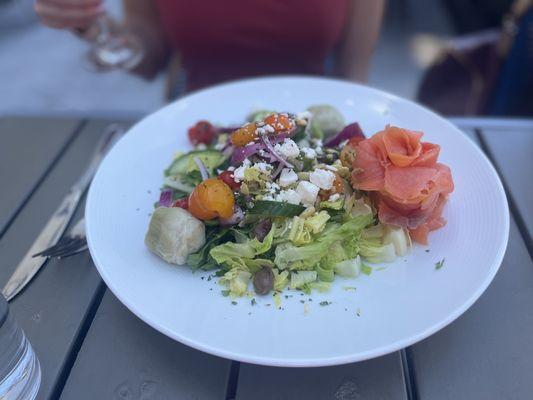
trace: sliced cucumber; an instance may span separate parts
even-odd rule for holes
[[[305,209],[305,207],[284,202],[261,200],[263,201],[256,201],[253,208],[249,209],[249,214],[256,215],[271,217],[292,217],[301,214]]]
[[[193,158],[197,157],[201,160],[207,169],[212,171],[225,161],[225,156],[220,151],[214,150],[196,150],[182,155],[176,158],[172,163],[165,171],[166,176],[172,175],[185,174],[198,169],[198,168]]]

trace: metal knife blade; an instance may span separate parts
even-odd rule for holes
[[[106,128],[99,142],[88,166],[78,180],[71,188],[57,209],[51,217],[24,257],[18,265],[2,291],[5,298],[9,301],[15,297],[31,280],[48,259],[45,257],[33,257],[33,255],[51,246],[56,244],[63,234],[75,211],[83,194],[93,177],[102,159],[112,146],[125,132],[123,128],[115,123]]]

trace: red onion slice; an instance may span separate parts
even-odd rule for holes
[[[193,158],[193,159],[200,171],[202,178],[202,180],[207,180],[209,177],[208,171],[203,163],[200,158],[196,157]]]
[[[166,188],[168,189],[163,189],[160,194],[160,197],[158,203],[158,207],[170,207],[172,204],[173,195],[173,191],[174,190]]]

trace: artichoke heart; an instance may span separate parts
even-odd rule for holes
[[[161,207],[154,210],[145,239],[146,246],[154,253],[166,261],[170,263],[181,265],[185,264],[188,255],[197,252],[205,243],[205,227],[202,222],[194,217],[187,211],[181,208],[173,207],[171,208]]]

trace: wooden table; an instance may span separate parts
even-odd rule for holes
[[[455,121],[464,131],[492,160],[504,182],[511,210],[511,225],[509,245],[500,271],[486,292],[469,311],[445,329],[410,348],[373,360],[336,367],[301,369],[272,368],[234,362],[202,353],[172,340],[152,329],[127,310],[104,285],[92,263],[86,252],[61,261],[51,260],[26,290],[10,304],[12,311],[29,338],[40,360],[43,372],[39,399],[89,400],[102,399],[132,400],[167,399],[326,399],[339,400],[362,399],[533,399],[533,283],[532,242],[533,218],[533,121],[464,119]],[[81,173],[103,129],[112,120],[60,118],[0,118],[0,283],[2,287],[70,186]],[[75,220],[81,216],[85,206],[81,203]]]

